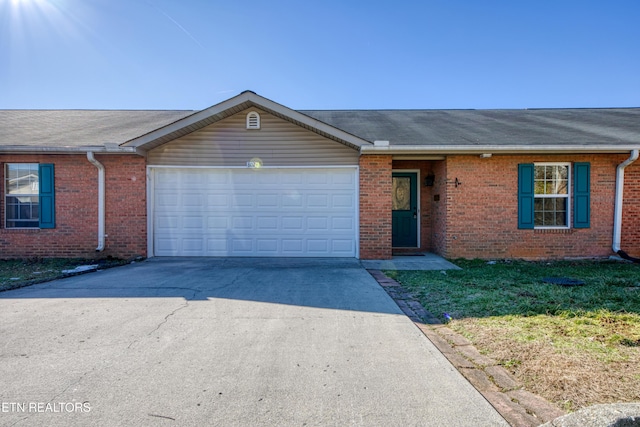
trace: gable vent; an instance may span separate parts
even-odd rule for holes
[[[257,112],[253,111],[247,114],[246,121],[246,128],[249,129],[260,129],[260,116]]]

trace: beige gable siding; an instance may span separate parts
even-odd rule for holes
[[[293,124],[258,109],[250,109],[199,130],[149,151],[148,158],[148,165],[203,166],[246,166],[247,162],[255,158],[261,159],[264,166],[305,166],[358,165],[358,151]],[[257,130],[246,130],[246,115],[251,111],[256,111],[260,114],[261,128]]]

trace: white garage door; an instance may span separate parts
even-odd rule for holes
[[[356,257],[357,218],[356,168],[236,169],[153,168],[153,248],[155,256],[274,256],[297,257]]]

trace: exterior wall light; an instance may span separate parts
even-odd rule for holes
[[[434,174],[430,174],[425,177],[424,184],[425,187],[430,187],[434,186],[435,178]]]

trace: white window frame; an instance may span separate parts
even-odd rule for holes
[[[38,204],[38,221],[34,222],[35,226],[25,227],[8,226],[8,197],[39,197],[39,187],[37,193],[23,194],[10,194],[8,185],[9,179],[9,167],[15,165],[29,165],[33,168],[39,173],[39,163],[28,163],[13,162],[9,163],[5,163],[3,180],[4,194],[4,229],[38,229],[40,226],[40,207]],[[13,219],[10,221],[17,221]]]
[[[563,230],[572,228],[572,170],[570,162],[541,162],[539,163],[534,163],[534,181],[533,185],[534,191],[534,229],[558,229]],[[535,168],[539,166],[567,166],[567,194],[535,194]],[[543,199],[546,198],[567,198],[566,226],[541,226],[535,225],[535,199]]]

